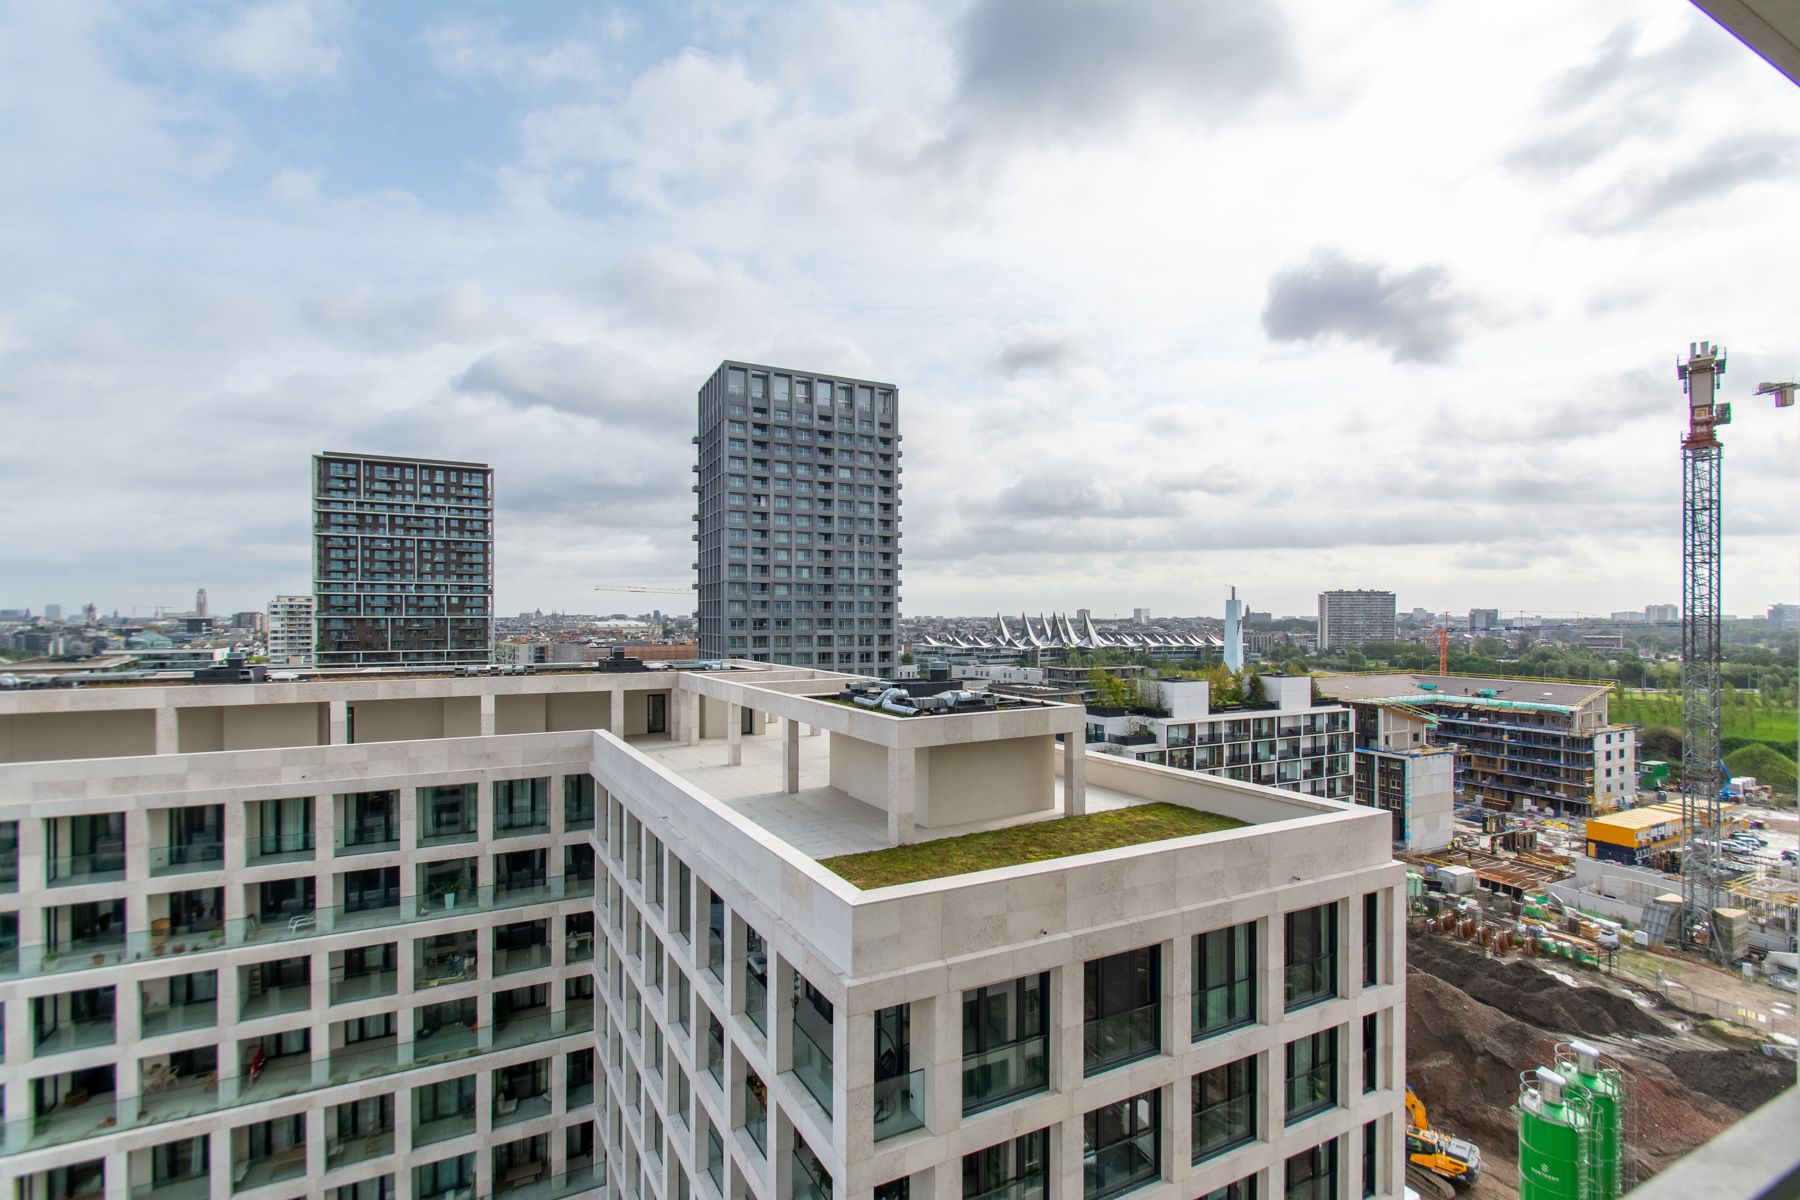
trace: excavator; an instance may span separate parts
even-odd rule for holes
[[[1472,1185],[1480,1174],[1480,1150],[1474,1144],[1431,1128],[1424,1104],[1408,1085],[1404,1098],[1409,1121],[1406,1137],[1407,1158],[1409,1162],[1459,1186]]]

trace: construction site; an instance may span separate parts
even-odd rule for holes
[[[1695,343],[1676,372],[1689,401],[1683,463],[1682,772],[1673,796],[1663,763],[1648,764],[1647,803],[1621,809],[1557,791],[1554,817],[1494,793],[1498,770],[1469,780],[1449,848],[1409,855],[1408,1080],[1408,1183],[1420,1196],[1618,1198],[1795,1083],[1796,907],[1800,862],[1793,811],[1773,808],[1768,790],[1728,778],[1720,756],[1721,428],[1731,420],[1730,406],[1715,398],[1726,354],[1708,343]],[[1763,384],[1757,390],[1790,407],[1795,385]],[[1492,735],[1505,754],[1517,754],[1509,739],[1532,731],[1506,729]],[[1466,717],[1490,721],[1475,710],[1500,698],[1482,692]],[[1549,777],[1505,785],[1543,792]],[[1543,755],[1565,765],[1567,749],[1545,746]],[[1465,720],[1462,737],[1488,735]],[[1543,707],[1565,699],[1545,692]]]

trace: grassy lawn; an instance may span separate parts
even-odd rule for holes
[[[1186,837],[1240,827],[1244,821],[1165,803],[1156,803],[1045,821],[820,860],[821,864],[862,889],[871,889],[1175,838]]]
[[[1721,736],[1754,738],[1790,743],[1796,739],[1798,717],[1794,711],[1776,707],[1764,707],[1746,703],[1726,704],[1721,715]],[[1613,720],[1628,723],[1668,725],[1679,729],[1682,724],[1679,693],[1664,691],[1645,693],[1625,689],[1614,693],[1609,702],[1609,714]]]

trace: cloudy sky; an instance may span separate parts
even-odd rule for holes
[[[593,583],[688,583],[694,393],[723,356],[896,381],[905,433],[904,610],[911,614],[1057,608],[1215,614],[1231,584],[1262,610],[1309,612],[1321,587],[1392,587],[1405,607],[1604,611],[1678,599],[1681,396],[1673,362],[1694,338],[1728,345],[1726,609],[1747,614],[1796,597],[1796,414],[1748,397],[1757,380],[1800,374],[1800,92],[1682,0],[1286,3],[1046,0],[759,7],[730,0],[623,7],[285,0],[256,4],[0,2],[0,605],[186,606],[199,585],[226,611],[309,588],[308,455],[323,448],[487,460],[498,469],[498,610],[639,607]]]

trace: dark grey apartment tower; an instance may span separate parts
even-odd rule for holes
[[[313,581],[317,667],[485,663],[491,660],[493,597],[493,471],[485,464],[325,452],[313,457]]]
[[[900,442],[897,389],[893,384],[727,361],[705,382],[698,395],[697,527],[700,652],[704,658],[737,658],[891,677],[898,665],[896,630],[900,557]]]

